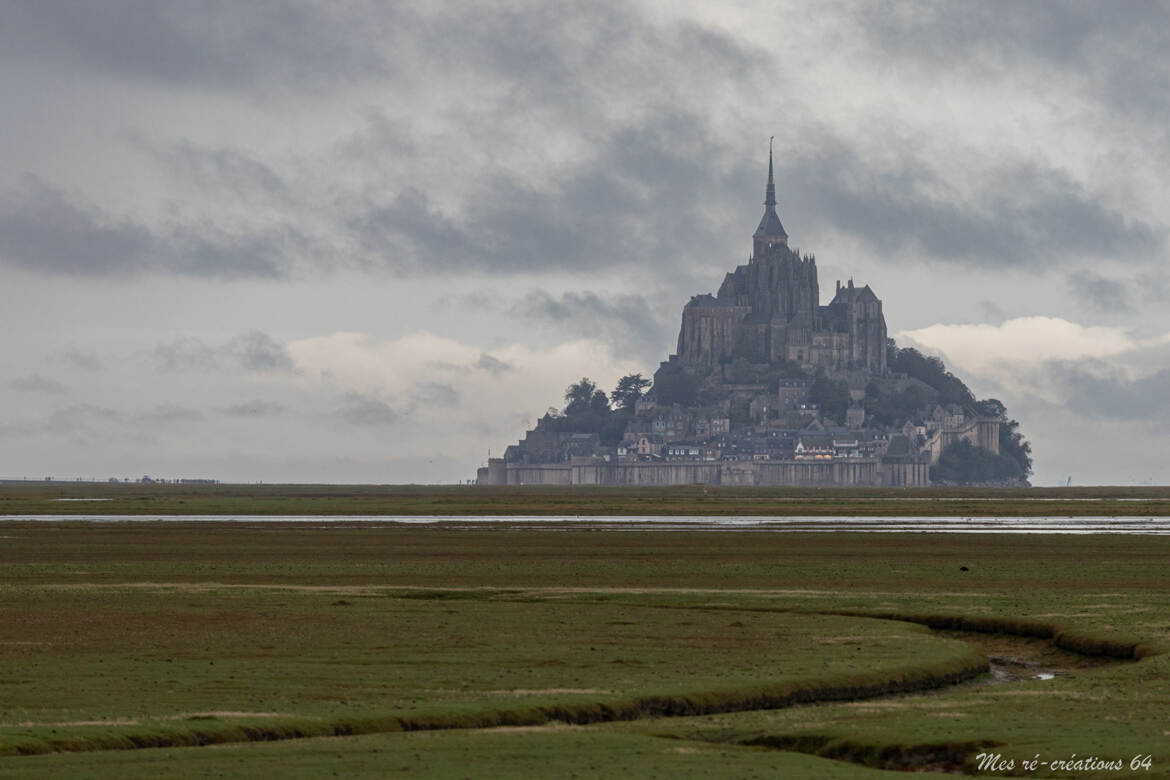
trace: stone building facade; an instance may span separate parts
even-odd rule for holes
[[[858,369],[880,376],[886,374],[886,326],[880,301],[869,286],[856,287],[851,279],[845,286],[838,282],[833,300],[821,307],[816,258],[789,249],[787,235],[777,214],[772,157],[770,152],[764,215],[753,237],[753,253],[748,262],[727,274],[716,295],[695,295],[684,308],[675,359],[684,367],[705,374],[721,364],[740,357],[759,363],[789,360],[807,370],[826,369],[839,370]]]

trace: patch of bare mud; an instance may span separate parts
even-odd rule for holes
[[[304,717],[293,713],[268,712],[231,711],[204,711],[200,712],[189,712],[160,717],[159,720],[179,720],[205,718],[253,718],[257,717],[272,718],[297,718]]]
[[[202,711],[200,712],[186,712],[169,715],[147,716],[136,718],[124,717],[101,719],[58,721],[27,721],[16,723],[0,723],[0,727],[16,727],[20,728],[41,727],[53,728],[58,727],[111,726],[131,726],[140,725],[145,721],[174,721],[207,718],[296,718],[303,717],[292,713],[233,711]]]
[[[0,727],[17,727],[21,728],[38,727],[64,727],[87,726],[108,726],[139,725],[140,720],[131,718],[114,718],[110,719],[102,719],[44,722],[27,721],[9,724],[0,724]]]
[[[548,688],[544,689],[500,689],[482,690],[460,689],[427,689],[430,693],[441,694],[463,694],[509,696],[586,694],[612,694],[616,692],[612,690],[589,688]]]
[[[577,729],[588,728],[588,726],[582,726],[565,723],[549,723],[551,724],[520,726],[504,726],[476,729],[472,729],[473,732],[510,733],[535,733],[567,731]]]
[[[512,695],[516,696],[529,695],[558,694],[611,694],[615,692],[611,690],[588,688],[548,688],[546,689],[502,689],[481,691],[484,693],[494,695]]]

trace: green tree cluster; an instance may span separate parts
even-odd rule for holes
[[[939,393],[939,402],[946,404],[954,403],[964,406],[969,406],[975,403],[975,397],[962,381],[947,370],[942,360],[933,356],[926,356],[912,348],[898,348],[891,338],[887,343],[887,360],[890,371],[904,374],[921,381]]]
[[[883,395],[875,382],[867,386],[864,404],[866,411],[866,424],[872,426],[898,426],[911,419],[921,410],[932,402],[932,396],[921,387],[913,385],[896,394]]]
[[[620,379],[612,394],[608,395],[586,376],[567,387],[564,394],[566,404],[562,413],[551,408],[538,423],[538,430],[563,433],[597,433],[603,446],[613,446],[621,441],[637,400],[641,398],[650,382],[638,374],[630,374]],[[616,404],[616,408],[611,407],[611,400]]]
[[[823,418],[841,425],[845,423],[846,413],[851,401],[847,382],[829,379],[822,369],[818,374],[809,388],[809,398],[810,402],[817,404]]]
[[[1014,459],[1006,455],[993,453],[989,450],[975,446],[965,440],[961,439],[943,450],[937,463],[930,470],[931,481],[963,485],[1016,481],[1024,479],[1026,475]]]
[[[651,381],[645,378],[640,373],[636,373],[621,377],[609,397],[621,412],[634,413],[636,402],[642,398],[645,392],[651,385]]]

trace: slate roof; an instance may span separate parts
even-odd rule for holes
[[[865,285],[857,295],[856,300],[863,303],[878,302],[878,300],[869,285]]]
[[[786,239],[788,236],[774,208],[770,206],[765,209],[764,214],[754,237],[780,237]]]

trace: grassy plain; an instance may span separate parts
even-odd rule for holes
[[[378,516],[443,515],[538,516],[546,515],[859,516],[1170,516],[1170,487],[1018,488],[834,488],[679,486],[666,488],[604,487],[351,486],[345,485],[189,485],[81,482],[9,482],[0,482],[0,515],[89,514],[140,515],[361,515]]]
[[[0,526],[0,777],[313,776],[334,772],[357,776],[511,777],[718,776],[867,777],[908,765],[969,771],[983,745],[1016,761],[1094,756],[1127,763],[1124,772],[1015,771],[1025,776],[1170,777],[1170,655],[1157,654],[1170,645],[1170,541],[1168,537],[602,531],[517,528],[452,529],[396,524],[8,522]],[[990,655],[1018,655],[1064,671],[1056,678],[990,685],[981,679],[928,692],[835,701],[974,674]],[[953,623],[961,617],[974,627],[1043,635],[1032,639],[933,631],[918,623]],[[1146,657],[1101,664],[1054,648],[1052,638],[1067,647]],[[1148,754],[1153,769],[1131,774],[1128,761]]]

